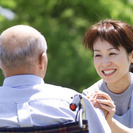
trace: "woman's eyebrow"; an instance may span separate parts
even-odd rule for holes
[[[114,48],[110,48],[107,50],[117,49],[113,47]]]
[[[102,50],[98,50],[96,49],[92,51],[96,52],[94,51],[99,52]]]
[[[113,49],[116,50],[120,50],[116,48],[108,48],[110,49],[106,49],[109,51]],[[102,50],[95,49],[92,51],[100,52]]]

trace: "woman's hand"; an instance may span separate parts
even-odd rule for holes
[[[96,91],[92,93],[88,96],[88,97],[90,101],[91,101],[94,106],[94,107],[99,108],[103,111],[106,119],[113,133],[132,133],[133,131],[133,129],[131,128],[129,128],[119,122],[115,119],[114,120],[113,116],[116,110],[116,106],[115,106],[113,101],[108,94],[105,93],[101,91]]]
[[[112,120],[112,118],[116,110],[115,111],[116,106],[115,106],[113,101],[112,100],[109,95],[101,91],[95,91],[95,92],[90,94],[88,97],[90,101],[91,101],[94,106],[94,107],[99,108],[103,111],[106,119],[109,124]]]

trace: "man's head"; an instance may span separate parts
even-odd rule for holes
[[[0,37],[0,61],[2,69],[6,77],[14,75],[23,74],[34,74],[39,76],[43,78],[45,74],[47,66],[47,57],[46,53],[47,49],[47,45],[44,36],[42,36],[40,32],[39,32],[35,29],[29,26],[23,25],[18,25],[7,29],[8,30],[3,31]]]

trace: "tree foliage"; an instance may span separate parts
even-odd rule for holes
[[[110,18],[122,20],[129,23],[133,25],[133,0],[110,0],[112,1],[106,0],[71,0],[1,0],[0,3],[1,7],[11,10],[15,13],[15,17],[12,21],[1,15],[0,16],[0,30],[1,32],[7,28],[14,25],[20,24],[24,24],[32,26],[39,30],[45,37],[47,41],[48,45],[48,56],[49,60],[47,72],[45,79],[45,82],[68,87],[72,88],[80,92],[84,89],[88,87],[98,80],[99,78],[94,68],[93,63],[93,56],[91,52],[85,49],[83,45],[82,40],[84,33],[89,26],[94,23],[100,20]],[[3,81],[3,77],[1,73],[0,79],[1,77],[1,85]]]

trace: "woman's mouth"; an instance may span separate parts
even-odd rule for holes
[[[102,71],[104,75],[111,75],[117,70],[115,69],[113,70],[104,70]]]

